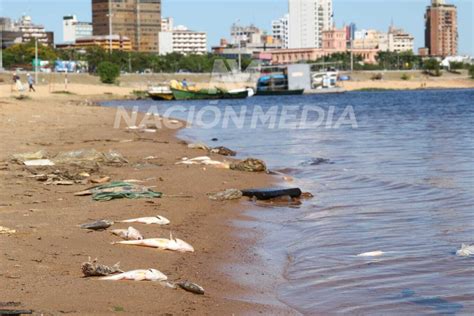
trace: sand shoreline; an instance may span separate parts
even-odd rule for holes
[[[122,167],[103,166],[96,175],[109,175],[115,180],[132,179],[147,180],[145,184],[167,194],[189,196],[188,198],[165,198],[153,201],[139,200],[121,200],[99,203],[87,198],[74,197],[72,193],[91,185],[49,186],[27,177],[29,173],[23,167],[10,162],[1,169],[0,225],[17,230],[13,235],[0,235],[2,251],[0,258],[1,302],[18,302],[21,309],[32,309],[46,315],[62,313],[75,314],[111,314],[118,311],[127,314],[253,314],[258,313],[291,314],[295,312],[276,302],[260,302],[242,299],[243,295],[251,295],[248,288],[231,280],[236,271],[258,280],[262,277],[260,272],[251,268],[256,259],[251,250],[257,236],[249,230],[242,241],[242,230],[238,237],[231,221],[246,218],[242,211],[247,207],[237,202],[211,202],[205,194],[233,187],[256,187],[266,185],[275,180],[268,175],[244,173],[210,168],[177,166],[173,163],[182,156],[201,156],[203,151],[187,149],[171,130],[161,130],[155,134],[138,134],[112,128],[115,111],[109,108],[81,105],[86,97],[70,95],[45,95],[32,95],[32,99],[19,101],[8,97],[0,97],[0,115],[2,144],[1,161],[8,161],[11,154],[29,152],[44,149],[52,154],[64,151],[92,148],[102,151],[113,149],[123,154],[131,163]],[[159,214],[165,216],[173,222],[167,228],[136,226],[148,237],[165,237],[171,229],[175,236],[191,243],[197,249],[193,255],[114,246],[109,243],[117,239],[108,233],[88,233],[77,228],[78,224],[96,219],[107,218],[112,220]],[[102,263],[111,265],[120,260],[123,269],[157,268],[173,279],[189,279],[205,287],[208,294],[201,297],[183,291],[167,289],[155,284],[139,283],[107,283],[81,278],[80,264],[89,256],[99,258]],[[143,159],[148,156],[157,156],[156,161],[148,162]],[[105,96],[97,94],[86,98],[100,100]],[[233,275],[221,266],[234,267]],[[119,92],[107,97],[116,99]],[[270,294],[274,288],[265,288]],[[220,161],[224,157],[213,156]]]

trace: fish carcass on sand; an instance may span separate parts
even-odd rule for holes
[[[117,273],[123,273],[123,272],[119,267],[119,263],[118,263],[111,267],[100,264],[98,262],[97,258],[91,262],[91,258],[89,258],[89,261],[82,264],[82,271],[85,277],[91,277],[106,276]]]
[[[101,278],[101,280],[119,281],[120,280],[143,281],[165,281],[168,279],[166,275],[159,271],[155,269],[150,269],[146,270],[135,270]]]
[[[132,245],[139,246],[148,247],[181,252],[194,252],[194,248],[191,245],[180,239],[174,239],[170,233],[170,239],[160,238],[145,239],[141,240],[133,241],[123,241],[112,243],[115,244]]]
[[[80,225],[80,227],[83,229],[96,230],[104,230],[108,228],[114,224],[114,222],[106,220],[100,220],[92,223],[88,223]]]
[[[125,240],[143,240],[144,238],[142,234],[136,229],[132,227],[127,228],[129,229],[122,229],[112,230],[112,234],[113,234],[120,237]]]
[[[166,218],[162,216],[158,215],[157,216],[151,217],[146,217],[133,219],[121,221],[123,223],[140,223],[149,225],[151,224],[166,225],[170,224],[170,221]]]
[[[462,244],[461,249],[456,252],[456,255],[459,256],[464,257],[468,257],[472,255],[474,255],[474,245]]]

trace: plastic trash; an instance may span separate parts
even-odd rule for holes
[[[266,200],[273,199],[281,197],[288,196],[292,198],[299,198],[302,194],[301,189],[297,188],[262,188],[260,189],[252,189],[242,190],[242,194],[247,197],[254,198],[254,197],[258,200]]]
[[[474,255],[474,244],[472,245],[466,244],[462,244],[461,249],[456,252],[456,255],[462,257],[468,257],[472,255]]]
[[[20,164],[22,164],[26,161],[37,160],[47,159],[48,157],[46,151],[42,150],[39,150],[41,151],[26,153],[20,154],[16,154],[12,155],[12,159],[11,160]]]
[[[79,192],[74,195],[79,196],[92,195],[93,200],[98,201],[109,201],[115,199],[120,199],[125,198],[129,199],[150,198],[162,198],[162,192],[155,192],[148,188],[147,187],[134,184],[127,182],[111,182],[111,183],[91,188],[85,191]]]
[[[28,160],[23,162],[24,165],[27,166],[54,166],[55,164],[54,162],[48,159],[37,159],[35,160]]]

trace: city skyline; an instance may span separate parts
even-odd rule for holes
[[[288,0],[262,0],[257,2],[229,0],[225,1],[208,0],[204,1],[176,0],[163,0],[162,17],[173,16],[176,25],[183,24],[194,30],[208,32],[208,46],[218,45],[220,38],[229,38],[231,24],[240,18],[240,24],[244,25],[252,23],[271,34],[271,21],[278,18],[288,12]],[[374,29],[386,31],[391,23],[404,29],[415,36],[415,53],[418,48],[424,46],[424,13],[431,0],[418,0],[414,1],[398,0],[389,2],[346,0],[333,0],[334,12],[334,21],[338,27],[352,22],[356,23],[358,29]],[[60,43],[62,39],[62,19],[63,15],[76,14],[81,21],[91,21],[91,0],[70,0],[66,5],[62,1],[52,0],[38,1],[16,0],[2,0],[0,5],[1,15],[16,19],[23,14],[31,15],[34,22],[45,25],[46,29],[55,32],[56,43]],[[451,0],[447,2],[458,6],[459,24],[459,54],[467,54],[474,55],[474,41],[472,37],[474,6],[469,0]],[[205,17],[212,16],[212,19]]]

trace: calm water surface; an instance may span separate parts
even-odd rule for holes
[[[336,106],[336,117],[348,106],[353,106],[359,128],[344,124],[341,128],[272,129],[261,125],[254,129],[221,128],[205,129],[195,126],[180,133],[185,138],[211,143],[212,137],[220,138],[216,145],[225,145],[238,151],[241,157],[251,156],[266,159],[270,168],[291,173],[296,179],[293,184],[313,193],[316,197],[298,208],[256,209],[253,213],[268,232],[259,246],[267,258],[279,257],[286,281],[278,289],[278,299],[305,314],[412,315],[474,315],[474,258],[457,258],[454,253],[461,243],[474,243],[474,90],[453,91],[444,90],[404,92],[357,92],[338,95],[319,95],[295,97],[256,97],[246,100],[222,102],[218,106],[229,105],[239,109],[243,104],[250,108],[256,105],[266,108],[276,105],[316,105],[325,109]],[[170,103],[139,101],[126,104],[139,105],[144,109],[153,104],[164,110]],[[386,255],[375,258],[360,258],[357,254],[371,251],[385,251]],[[209,102],[172,103],[177,105],[205,107]],[[315,165],[308,163],[315,158],[330,159],[330,163]]]

